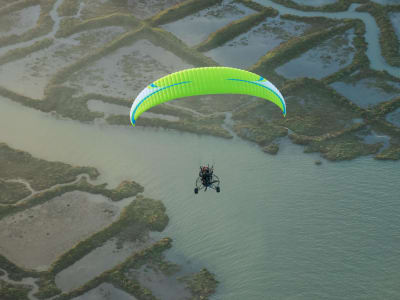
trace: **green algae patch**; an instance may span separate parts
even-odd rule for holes
[[[254,142],[263,147],[267,146],[279,137],[285,137],[288,133],[287,129],[283,127],[274,125],[267,122],[256,122],[248,123],[236,122],[233,128],[236,134],[243,139],[248,140]]]
[[[320,142],[318,141],[314,141],[307,145],[304,151],[306,153],[316,152],[320,152],[323,157],[329,160],[333,161],[350,160],[362,156],[376,154],[383,145],[382,143],[371,144],[367,144],[363,142],[363,140],[354,134],[348,133],[335,138],[324,140]]]
[[[287,42],[281,44],[265,55],[252,67],[252,71],[258,74],[263,75],[267,70],[274,69],[279,66],[287,62],[292,59],[296,58],[310,49],[318,45],[322,42],[336,35],[341,34],[354,27],[354,21],[347,21],[344,25],[316,32],[311,33],[300,37],[295,37],[291,39]]]
[[[266,7],[258,3],[251,0],[235,0],[235,2],[240,3],[251,9],[255,10],[260,12],[266,9]]]
[[[18,48],[8,51],[7,53],[0,57],[0,65],[8,63],[25,57],[30,54],[43,49],[50,47],[53,43],[54,39],[46,38],[39,41],[37,41],[28,47]]]
[[[270,143],[270,144],[262,148],[263,151],[270,154],[274,155],[278,153],[279,149],[279,144],[275,143]]]
[[[0,178],[5,179],[14,179],[21,178],[29,182],[32,188],[36,190],[43,190],[57,184],[71,182],[75,180],[78,175],[85,173],[89,175],[93,179],[100,175],[96,169],[88,167],[76,167],[60,162],[51,162],[35,158],[28,153],[10,148],[5,143],[0,143]]]
[[[21,284],[12,284],[0,279],[0,299],[5,300],[28,300],[28,294],[30,291],[31,289],[32,288]]]
[[[362,119],[365,112],[357,106],[328,86],[315,79],[302,78],[290,82],[283,87],[282,92],[285,96],[288,106],[288,113],[285,117],[273,106],[261,101],[255,101],[237,110],[232,114],[232,118],[235,122],[234,130],[240,137],[254,142],[263,147],[264,152],[274,153],[277,149],[277,138],[288,135],[288,128],[293,132],[289,135],[293,143],[304,145],[311,145],[310,150],[328,153],[332,147],[330,140],[340,140],[341,136],[349,135],[346,141],[353,139],[353,143],[362,148],[363,143],[350,133],[356,132],[365,126],[365,123],[354,123],[353,119]],[[369,146],[368,154],[375,153],[376,148]],[[349,154],[347,159],[357,157],[353,154]],[[341,149],[352,151],[351,147]],[[359,151],[360,155],[364,155],[364,151]],[[329,154],[324,155],[330,158],[333,157]],[[346,157],[341,153],[339,157]]]
[[[172,7],[161,12],[155,16],[151,18],[150,22],[152,26],[158,26],[181,19],[187,16],[195,13],[199,11],[221,2],[223,0],[204,0],[200,1],[196,0],[189,0],[178,4]]]
[[[275,16],[279,13],[272,9],[267,9],[262,12],[250,15],[239,20],[236,20],[211,34],[207,39],[195,48],[199,51],[205,52],[222,45],[243,33],[247,32],[248,30],[262,22],[266,17],[271,16]]]
[[[392,10],[392,6],[386,6],[373,2],[369,2],[362,6],[357,8],[357,11],[367,12],[371,14],[374,18],[380,30],[379,40],[382,51],[382,55],[385,59],[388,64],[395,66],[400,67],[400,43],[398,39],[394,28],[390,19],[389,14]]]
[[[331,28],[338,25],[343,22],[340,20],[336,20],[324,17],[317,17],[319,16],[311,17],[300,16],[288,14],[285,14],[280,16],[282,19],[305,23],[311,25],[311,27],[305,30],[304,34],[308,34],[324,30],[328,28]]]
[[[38,292],[33,295],[39,299],[47,299],[61,293],[61,291],[56,285],[54,281],[54,277],[50,273],[46,272],[42,274],[42,275],[39,279],[37,283],[37,284],[39,288]]]
[[[0,179],[0,204],[12,204],[17,202],[22,199],[23,199],[31,194],[30,190],[27,188],[25,184],[18,182],[7,182],[3,180]]]
[[[355,24],[354,29],[355,36],[353,40],[353,44],[356,50],[351,64],[328,76],[322,79],[323,82],[328,84],[332,83],[336,81],[342,80],[350,76],[356,71],[359,70],[361,75],[370,71],[369,67],[370,63],[368,56],[366,55],[367,47],[367,43],[364,37],[366,33],[365,24],[360,20],[353,20],[354,24]]]
[[[200,272],[187,276],[180,278],[180,280],[186,283],[187,287],[191,292],[193,296],[191,299],[194,300],[205,300],[210,298],[208,297],[215,293],[218,282],[215,278],[215,275],[210,272],[204,268]]]
[[[290,112],[285,119],[280,119],[280,123],[284,125],[298,134],[316,136],[328,133],[333,131],[337,131],[353,125],[353,119],[361,117],[362,110],[328,86],[316,80],[308,79],[304,78],[293,82],[282,89],[282,91],[286,96]]]
[[[0,268],[5,270],[8,274],[9,278],[13,280],[18,281],[24,278],[29,277],[37,277],[41,274],[40,273],[36,271],[24,269],[16,265],[8,260],[7,258],[0,254]]]
[[[69,16],[73,16],[77,14],[79,10],[80,1],[78,0],[69,0],[67,1],[63,1],[59,7],[58,6],[57,12],[61,18],[62,17]]]
[[[73,88],[58,85],[54,85],[45,89],[45,97],[43,101],[36,103],[36,108],[44,112],[49,112],[54,111],[61,116],[81,121],[92,121],[96,118],[103,116],[103,113],[89,111],[87,104],[87,100],[83,97],[72,97],[77,91]]]

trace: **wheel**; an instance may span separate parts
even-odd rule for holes
[[[198,194],[198,190],[197,186],[194,190],[194,193],[197,194]]]
[[[216,188],[216,192],[219,193],[220,191],[220,187],[218,185]]]

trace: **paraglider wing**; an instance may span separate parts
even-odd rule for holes
[[[283,97],[277,88],[270,82],[258,75],[251,72],[239,69],[227,67],[205,67],[203,68],[194,68],[184,70],[167,75],[157,80],[141,91],[134,101],[130,113],[131,124],[134,126],[138,117],[144,112],[154,106],[170,100],[185,97],[198,95],[221,94],[244,94],[263,98],[272,102],[278,106],[286,116],[286,105]]]

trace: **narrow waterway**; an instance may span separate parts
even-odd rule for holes
[[[352,4],[348,10],[349,11],[329,13],[321,12],[305,12],[285,7],[270,0],[253,0],[262,5],[273,8],[278,10],[280,14],[291,14],[299,16],[311,17],[318,16],[336,19],[343,19],[347,18],[352,19],[359,19],[363,21],[366,27],[366,31],[365,38],[368,45],[366,53],[370,60],[372,68],[376,70],[385,70],[391,74],[398,77],[400,73],[400,68],[391,66],[383,59],[379,41],[379,36],[380,32],[374,18],[370,14],[356,11],[354,10],[361,4]]]

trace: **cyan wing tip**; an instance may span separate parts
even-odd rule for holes
[[[135,124],[136,122],[133,117],[131,119],[131,123],[134,128],[135,126]]]

